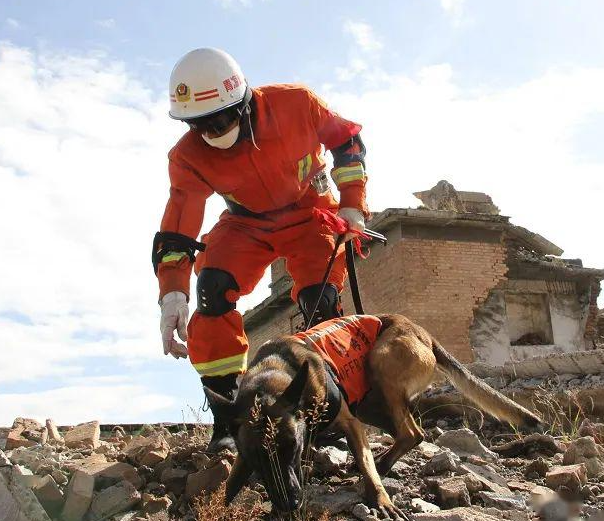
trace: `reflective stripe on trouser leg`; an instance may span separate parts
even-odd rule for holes
[[[236,374],[245,372],[247,365],[247,355],[249,344],[243,329],[243,320],[241,314],[234,310],[217,317],[202,315],[195,311],[188,325],[188,343],[189,357],[193,366],[201,376],[223,376],[229,374]]]

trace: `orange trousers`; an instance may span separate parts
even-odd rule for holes
[[[195,265],[196,274],[204,267],[221,269],[231,274],[239,287],[239,291],[228,291],[226,296],[229,301],[234,302],[241,296],[251,293],[270,264],[280,256],[286,259],[286,268],[295,282],[290,296],[295,301],[300,290],[307,286],[321,283],[335,243],[331,230],[313,218],[311,207],[282,210],[268,213],[266,220],[232,215],[225,211],[216,226],[205,236],[206,250],[198,255]],[[201,376],[219,376],[245,372],[247,365],[248,340],[243,329],[243,319],[239,311],[233,310],[219,316],[207,316],[195,311],[188,325],[188,346],[190,361]],[[341,291],[346,273],[343,246],[338,254],[328,281]],[[321,197],[315,202],[316,206],[336,209],[337,205],[332,198]]]

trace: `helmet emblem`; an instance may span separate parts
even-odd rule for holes
[[[185,102],[190,100],[190,87],[183,83],[179,83],[181,84],[178,84],[175,90],[176,98],[177,101],[181,102]]]

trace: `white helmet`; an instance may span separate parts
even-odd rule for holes
[[[193,50],[182,57],[176,64],[170,76],[170,117],[181,120],[209,115],[234,105],[247,98],[248,102],[251,94],[240,67],[230,55],[223,51],[211,48],[202,48]]]

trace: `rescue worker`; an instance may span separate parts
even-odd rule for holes
[[[325,103],[304,86],[284,84],[250,88],[239,66],[231,56],[221,50],[203,48],[191,51],[177,62],[170,77],[170,117],[188,123],[189,129],[169,153],[170,195],[154,246],[154,263],[160,286],[161,328],[164,353],[179,357],[189,356],[204,385],[227,398],[232,398],[237,387],[236,378],[246,370],[248,346],[241,315],[236,309],[237,298],[252,292],[271,262],[282,256],[294,281],[291,297],[298,304],[307,323],[319,296],[321,281],[336,241],[327,227],[313,218],[313,208],[333,209],[355,230],[363,231],[367,210],[365,199],[364,147],[359,135],[360,125],[345,119],[327,108]],[[341,315],[340,297],[345,275],[344,253],[341,247],[312,324]],[[213,193],[221,194],[228,208],[204,239],[207,248],[194,257],[195,245],[202,224],[206,199]],[[214,428],[208,450],[214,452],[227,448],[234,450],[234,443],[220,410],[213,410]],[[339,205],[328,188],[322,145],[332,153],[334,161],[331,176],[339,191]],[[197,308],[187,326],[190,276],[193,263],[197,276]],[[182,341],[187,341],[188,348],[173,337],[175,329]]]

